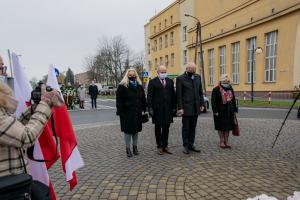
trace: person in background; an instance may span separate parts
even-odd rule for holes
[[[220,79],[220,81],[219,85],[214,88],[213,87],[211,98],[213,114],[215,128],[218,132],[220,139],[220,147],[223,148],[231,148],[228,141],[229,137],[229,132],[233,130],[234,119],[234,115],[237,113],[237,109],[235,97],[233,88],[230,84],[230,79],[228,75],[227,74],[223,74]]]
[[[89,87],[89,94],[91,98],[92,110],[93,108],[97,109],[97,98],[99,93],[97,85],[96,86],[94,81],[92,81],[91,85]]]
[[[83,84],[80,84],[80,85],[77,92],[78,94],[79,101],[79,105],[80,109],[84,109],[84,104],[86,96],[86,89]]]
[[[195,138],[196,128],[198,116],[204,109],[204,99],[203,95],[201,79],[200,75],[196,74],[196,65],[191,62],[186,65],[186,71],[176,79],[177,107],[178,105],[178,115],[182,117],[182,136],[183,144],[184,150],[183,148],[183,153],[188,154],[192,151],[197,152],[201,151],[194,146]]]
[[[168,145],[169,129],[170,125],[173,121],[173,115],[176,114],[176,97],[175,93],[174,84],[172,80],[167,77],[167,68],[162,65],[158,67],[157,72],[158,76],[150,81],[148,87],[147,100],[149,113],[152,117],[152,121],[155,126],[155,135],[158,152],[159,155],[162,155],[163,153],[172,154],[169,150]]]
[[[133,154],[138,156],[138,151],[137,147],[138,143],[138,132],[142,131],[142,111],[146,112],[147,104],[144,90],[142,86],[142,83],[135,69],[131,68],[126,71],[126,72],[117,89],[116,98],[117,116],[118,114],[120,118],[121,130],[124,134],[126,147],[126,153],[128,157],[132,157],[132,153],[130,148],[131,144],[131,140],[132,138],[133,150]]]

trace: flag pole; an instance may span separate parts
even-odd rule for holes
[[[11,53],[9,49],[8,50],[9,63],[11,75],[11,78],[13,78],[12,64],[11,55]]]

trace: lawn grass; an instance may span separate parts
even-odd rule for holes
[[[269,103],[268,101],[262,100],[254,100],[253,103],[249,100],[243,101],[245,100],[239,100],[238,103],[240,107],[273,107],[286,108],[291,107],[291,106],[293,103],[293,101],[287,102],[289,101],[272,101]],[[294,108],[296,108],[300,107],[300,100],[298,100],[294,106]]]

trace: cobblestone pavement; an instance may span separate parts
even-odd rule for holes
[[[186,155],[182,153],[181,138],[181,122],[176,120],[170,129],[169,146],[174,155],[157,155],[156,151],[153,125],[149,123],[145,124],[139,136],[139,147],[140,155],[130,158],[126,158],[123,135],[118,124],[76,126],[76,130],[80,149],[86,165],[77,172],[78,185],[70,193],[59,163],[52,168],[50,175],[56,192],[59,199],[89,199],[93,200],[100,199],[132,200],[137,199],[167,199],[171,200],[200,199],[214,199],[226,200],[245,199],[264,193],[270,196],[274,196],[280,199],[285,199],[296,191],[300,191],[300,121],[290,120],[286,124],[275,148],[271,150],[271,145],[281,124],[281,120],[247,119],[240,119],[241,137],[231,137],[232,150],[218,148],[218,135],[213,129],[213,120],[206,118],[200,118],[198,122],[196,140],[196,146],[201,148],[201,153],[193,153]]]

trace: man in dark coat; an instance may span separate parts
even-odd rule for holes
[[[152,117],[152,121],[155,126],[155,134],[158,151],[158,154],[161,155],[165,152],[166,153],[171,154],[168,148],[168,143],[169,129],[170,125],[173,121],[173,116],[176,112],[176,99],[174,87],[174,83],[171,79],[167,78],[167,70],[165,66],[158,66],[158,76],[150,81],[148,87],[148,92],[147,97],[149,113]]]
[[[200,152],[194,145],[195,137],[195,131],[197,123],[197,119],[200,112],[204,110],[204,99],[203,95],[201,79],[200,75],[195,74],[196,70],[196,65],[193,63],[188,63],[186,67],[186,71],[176,79],[176,91],[177,95],[178,115],[182,117],[182,132],[183,146],[184,148],[183,153],[187,154],[191,151]]]
[[[93,80],[92,83],[89,87],[89,94],[91,98],[92,108],[93,110],[93,108],[97,109],[97,97],[99,93],[97,85],[96,86]]]

